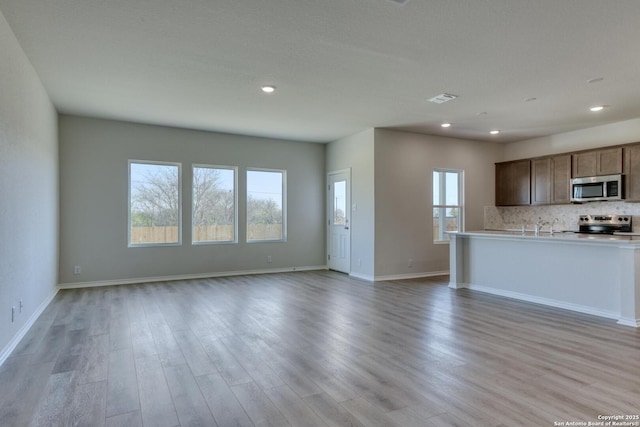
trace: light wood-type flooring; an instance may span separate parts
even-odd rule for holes
[[[553,426],[555,422],[598,421],[598,416],[640,414],[640,332],[612,321],[465,290],[449,290],[446,277],[373,283],[351,279],[339,273],[320,271],[157,283],[61,291],[0,369],[0,426],[279,426]]]

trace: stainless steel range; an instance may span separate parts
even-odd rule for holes
[[[607,215],[580,215],[579,220],[579,233],[592,234],[613,234],[616,232],[632,232],[632,215],[621,215],[609,214]]]

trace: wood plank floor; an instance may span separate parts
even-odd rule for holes
[[[640,415],[640,331],[607,320],[469,291],[448,289],[448,277],[370,284],[336,273],[323,271],[145,284],[61,291],[0,369],[0,426],[217,426],[553,426],[556,421],[598,421],[598,415]]]

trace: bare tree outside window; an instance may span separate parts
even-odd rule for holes
[[[129,161],[129,246],[170,245],[181,245],[181,165],[176,163]],[[192,170],[192,244],[237,242],[237,168],[205,165],[193,165]],[[285,194],[286,172],[279,170],[248,170],[246,212],[248,241],[286,241],[286,201]]]
[[[193,243],[236,242],[236,199],[235,186],[236,172],[235,168],[228,168],[205,166],[193,166],[193,194],[192,239]]]
[[[181,211],[180,206],[180,164],[174,164],[135,162],[131,161],[129,165],[130,169],[129,179],[130,211],[129,246],[156,244],[180,244],[181,239],[180,232]]]

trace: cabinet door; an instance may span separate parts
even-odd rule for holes
[[[551,188],[552,178],[551,174],[552,164],[551,158],[544,159],[531,160],[531,205],[549,204],[551,200]]]
[[[595,176],[597,173],[597,159],[598,157],[596,151],[591,151],[589,152],[573,154],[573,165],[572,176],[575,178],[580,177],[584,177]]]
[[[511,180],[511,163],[497,163],[495,166],[495,202],[496,206],[507,206],[513,204],[513,198]]]
[[[630,201],[640,201],[640,144],[636,145],[628,146],[624,148],[624,160],[625,186],[624,190],[626,199]]]
[[[531,204],[531,160],[522,160],[524,161],[513,162],[513,172],[514,194],[514,205],[527,205]]]
[[[605,175],[618,174],[622,173],[622,148],[621,147],[617,148],[600,150],[597,151],[597,175]]]
[[[557,204],[570,203],[571,191],[570,178],[571,180],[571,163],[572,157],[568,154],[564,155],[555,156],[551,159],[552,163],[552,184],[551,203]]]
[[[605,175],[618,174],[622,173],[622,147],[597,150],[573,154],[573,164],[572,177],[586,177],[600,175]]]
[[[531,160],[523,160],[514,162],[496,163],[495,168],[495,188],[496,206],[530,205],[531,201],[530,195],[531,181]]]

